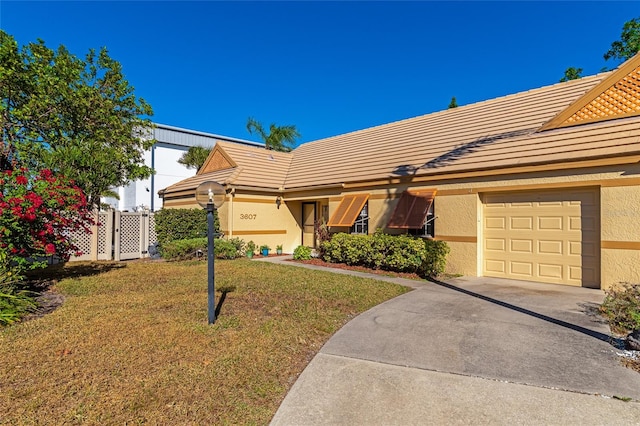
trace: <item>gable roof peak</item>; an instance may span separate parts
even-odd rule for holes
[[[619,66],[616,70],[610,71],[602,81],[542,126],[539,131],[548,130],[609,120],[640,115],[640,52]]]

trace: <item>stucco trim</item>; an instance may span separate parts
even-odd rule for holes
[[[276,235],[287,234],[287,230],[234,230],[233,233],[235,235]]]
[[[235,197],[234,202],[256,203],[261,204],[276,204],[275,197],[272,199],[255,199],[251,198]]]
[[[601,249],[612,249],[633,250],[640,250],[640,242],[634,241],[601,241]]]
[[[558,182],[534,184],[484,187],[472,187],[459,189],[441,190],[438,192],[438,196],[452,196],[478,193],[495,192],[515,191],[538,190],[587,187],[613,187],[640,186],[640,178],[618,178],[614,179],[592,180],[564,182]]]
[[[477,242],[477,237],[475,236],[449,236],[437,235],[437,236],[433,238],[436,240],[452,242],[478,243]]]

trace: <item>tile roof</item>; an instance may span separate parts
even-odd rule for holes
[[[572,158],[586,154],[583,149],[594,148],[581,145],[589,140],[575,141],[573,145],[568,145],[566,139],[590,134],[584,129],[574,128],[547,134],[534,134],[537,129],[601,81],[607,74],[585,78],[413,118],[301,145],[293,151],[294,159],[285,184],[287,189],[328,183],[360,181],[488,168]],[[619,127],[615,120],[609,127]],[[603,133],[593,129],[590,133]]]
[[[278,190],[284,185],[286,176],[294,154],[269,150],[262,147],[252,147],[233,143],[223,142],[217,143],[234,161],[237,165],[239,169],[237,174],[230,183],[237,185],[274,189]]]
[[[562,115],[583,109],[603,90],[622,79],[640,81],[640,54],[613,71],[404,120],[303,144],[288,154],[250,146],[224,142],[217,143],[238,167],[199,175],[167,188],[168,193],[193,185],[205,178],[235,185],[275,190],[295,190],[322,185],[345,184],[395,178],[502,169],[515,166],[536,165],[636,154],[640,154],[640,111],[607,120],[567,126]],[[562,127],[553,125],[559,118]],[[632,95],[638,91],[634,90],[625,90]]]

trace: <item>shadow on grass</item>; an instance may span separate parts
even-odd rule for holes
[[[126,264],[113,262],[79,262],[77,263],[71,263],[51,265],[44,269],[31,271],[27,276],[27,284],[29,290],[38,291],[44,290],[56,281],[64,279],[79,279],[83,277],[98,275],[116,269],[126,268]]]
[[[215,318],[217,319],[219,316],[223,305],[226,299],[228,293],[232,292],[236,290],[236,286],[224,286],[218,289],[218,290],[221,294],[221,296],[215,309]]]
[[[624,349],[624,341],[607,334],[598,332],[584,327],[555,318],[493,298],[476,293],[429,277],[429,282],[446,288],[452,290],[495,304],[538,319],[573,330],[605,342],[619,349]]]

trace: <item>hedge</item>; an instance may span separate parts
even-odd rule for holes
[[[323,260],[330,262],[364,266],[371,268],[402,272],[415,272],[425,276],[436,276],[444,271],[446,264],[446,256],[449,252],[449,248],[445,241],[423,240],[423,239],[405,235],[390,235],[377,231],[372,235],[352,234],[340,233],[336,234],[328,241],[322,243]]]
[[[163,258],[169,260],[185,260],[200,257],[204,257],[207,251],[207,246],[208,242],[206,237],[199,238],[183,239],[166,242],[159,246],[159,252]]]
[[[160,253],[163,258],[169,260],[187,260],[197,258],[206,258],[208,250],[208,238],[200,238],[177,240],[168,242],[160,246]],[[215,245],[215,256],[219,259],[233,259],[240,256],[241,252],[236,247],[237,242],[221,239],[216,239],[214,243]]]
[[[207,218],[207,212],[203,209],[163,209],[155,213],[155,228],[158,240],[160,246],[172,241],[199,238],[206,237],[208,229]],[[217,211],[214,211],[214,223],[215,233],[219,232],[219,221]]]

